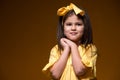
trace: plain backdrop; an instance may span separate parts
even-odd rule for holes
[[[80,7],[84,8],[87,12],[89,14],[93,30],[93,39],[95,44],[98,49],[98,54],[99,54],[97,62],[97,74],[98,80],[120,80],[120,47],[119,49],[120,43],[119,45],[120,39],[120,18],[119,14],[120,14],[119,0],[0,0],[0,80],[49,80],[41,71],[43,67],[47,64],[49,56],[49,53],[51,49],[56,43],[56,33],[58,16],[56,14],[58,8],[69,5],[71,2],[75,4]]]

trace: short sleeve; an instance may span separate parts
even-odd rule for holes
[[[47,75],[49,75],[49,71],[50,67],[52,67],[54,63],[58,60],[59,56],[58,46],[57,45],[53,47],[50,52],[49,61],[42,70],[42,72],[47,73]]]
[[[96,67],[97,53],[97,49],[95,45],[89,45],[86,49],[84,54],[82,58],[82,61],[86,67],[91,67],[92,70],[90,71],[92,71],[94,76],[96,76]]]

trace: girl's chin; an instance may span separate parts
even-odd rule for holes
[[[74,42],[79,42],[79,39],[69,39]]]
[[[74,42],[79,42],[80,38],[74,37],[68,38],[70,37],[65,37],[68,39]]]

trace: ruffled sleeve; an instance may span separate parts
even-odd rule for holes
[[[49,61],[42,70],[43,73],[45,73],[49,76],[50,76],[50,72],[49,71],[50,67],[52,67],[55,62],[59,59],[59,55],[58,46],[57,45],[55,46],[51,49],[50,54]]]
[[[90,72],[92,73],[95,78],[96,76],[96,67],[97,53],[97,49],[95,45],[89,45],[85,48],[85,52],[83,56],[82,57],[82,61],[86,67],[90,67],[91,68]]]

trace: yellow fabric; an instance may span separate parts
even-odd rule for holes
[[[89,69],[87,69],[87,73],[83,76],[78,77],[80,78],[76,77],[76,76],[74,72],[72,64],[71,55],[69,56],[66,66],[60,79],[61,80],[91,80],[95,78],[96,76],[96,66],[97,52],[96,54],[97,50],[95,46],[96,45],[89,45],[85,48],[84,49],[84,45],[80,45],[78,48],[83,64]],[[55,62],[59,59],[60,55],[60,51],[58,49],[58,45],[57,45],[53,47],[50,53],[49,62],[42,70],[44,72],[50,73],[49,72],[49,70]]]
[[[77,14],[80,14],[82,17],[85,13],[85,12],[76,6],[75,6],[72,2],[69,6],[60,8],[59,10],[58,8],[57,15],[59,16],[63,16],[69,11],[73,9],[77,16]]]

